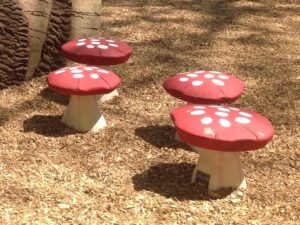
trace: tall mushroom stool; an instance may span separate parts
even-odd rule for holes
[[[200,155],[192,177],[192,182],[195,182],[197,171],[201,171],[210,176],[208,189],[213,192],[221,188],[246,188],[246,183],[241,165],[240,152],[245,151],[257,150],[263,147],[271,140],[274,133],[274,129],[268,119],[257,113],[244,109],[226,106],[206,105],[186,105],[173,110],[171,113],[171,117],[177,132],[181,140],[193,146],[198,149]]]
[[[123,41],[110,39],[102,37],[97,38],[88,38],[72,40],[62,45],[61,49],[64,56],[71,61],[83,64],[91,65],[104,66],[108,66],[120,64],[125,63],[129,58],[132,54],[132,49],[125,43]],[[117,89],[109,94],[101,96],[100,101],[107,101],[118,95]]]
[[[242,94],[244,90],[244,82],[240,80],[233,75],[231,75],[215,71],[206,71],[198,71],[182,73],[176,75],[168,78],[163,82],[163,86],[166,91],[172,96],[187,102],[189,104],[219,104],[230,103],[236,101]]]
[[[62,122],[80,132],[96,132],[100,129],[106,126],[106,122],[97,104],[97,94],[105,94],[110,92],[117,88],[120,84],[120,78],[115,74],[113,72],[106,69],[102,69],[97,67],[85,66],[79,66],[75,67],[67,67],[51,72],[46,78],[50,89],[64,95],[71,95],[68,106],[63,115]]]

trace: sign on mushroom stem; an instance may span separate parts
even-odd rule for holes
[[[97,99],[96,95],[109,93],[119,86],[121,81],[119,77],[111,71],[97,67],[85,66],[79,66],[75,67],[67,67],[54,71],[47,76],[47,82],[50,88],[51,89],[65,95],[71,95],[69,104],[62,118],[62,122],[76,130],[84,132],[90,131],[95,132],[106,126],[106,122],[97,104]]]
[[[263,147],[271,140],[274,133],[274,129],[268,119],[257,113],[244,109],[229,106],[209,105],[188,105],[176,109],[171,112],[171,116],[176,128],[176,130],[181,140],[195,147],[199,152],[199,159],[193,175],[192,181],[195,182],[197,170],[199,170],[210,175],[209,190],[212,191],[225,187],[242,188],[246,186],[239,155],[240,152],[245,151],[257,150]]]

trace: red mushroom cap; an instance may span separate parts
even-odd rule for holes
[[[233,107],[209,105],[187,105],[176,109],[171,112],[171,117],[175,125],[178,134],[181,140],[187,143],[198,147],[212,150],[234,152],[255,150],[263,147],[271,140],[274,133],[274,129],[269,121],[269,120],[257,113],[245,109],[241,109]]]
[[[213,71],[197,71],[193,72],[182,73],[169,78],[164,81],[163,86],[168,93],[173,96],[190,103],[201,104],[217,104],[233,102],[239,98],[243,92],[244,88],[244,83],[238,79],[234,76],[219,72]]]
[[[51,89],[65,95],[84,95],[105,94],[111,92],[119,86],[121,81],[119,77],[111,71],[104,69],[96,67],[86,66],[78,66],[74,67],[70,67],[62,68],[58,70],[52,72],[48,75],[46,79],[48,84]]]
[[[124,42],[110,39],[102,38],[86,38],[84,39],[78,39],[70,41],[62,45],[62,51],[65,57],[70,60],[79,63],[93,65],[113,65],[120,64],[127,61],[129,57],[130,57],[132,53],[132,49]]]

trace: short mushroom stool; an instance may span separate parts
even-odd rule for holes
[[[209,191],[214,191],[223,188],[246,188],[246,183],[240,162],[240,152],[245,151],[257,150],[263,147],[271,140],[274,133],[274,129],[268,119],[257,113],[244,109],[226,106],[208,105],[188,105],[177,108],[171,112],[171,117],[175,125],[178,134],[181,140],[195,147],[198,151],[200,156],[192,177],[192,182],[195,182],[196,176],[198,170],[210,175],[209,186]]]
[[[110,39],[108,38],[101,37],[97,38],[88,38],[72,40],[62,45],[62,52],[65,57],[70,60],[78,63],[90,65],[107,66],[121,64],[126,62],[132,54],[132,49],[125,43],[123,41]],[[117,89],[107,95],[102,96],[100,100],[105,101],[109,100],[118,95]]]
[[[50,88],[51,89],[65,95],[71,95],[69,104],[62,117],[62,122],[78,131],[85,132],[91,131],[96,132],[100,129],[106,126],[106,122],[97,104],[97,99],[96,95],[109,93],[120,85],[120,78],[115,74],[109,70],[96,67],[84,66],[79,66],[75,67],[67,67],[51,72],[47,77],[47,82]]]
[[[163,84],[164,89],[171,95],[188,103],[197,104],[219,104],[230,103],[236,101],[242,94],[244,90],[244,85],[243,81],[239,80],[235,76],[215,71],[203,71],[198,71],[182,73],[176,75],[166,79]]]

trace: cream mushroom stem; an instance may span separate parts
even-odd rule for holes
[[[246,182],[242,168],[242,164],[240,158],[240,152],[227,152],[211,150],[200,148],[195,146],[191,146],[199,152],[199,156],[197,164],[193,172],[191,182],[194,183],[197,177],[197,172],[200,171],[210,176],[209,180],[209,184],[208,188],[209,192],[213,192],[221,188],[235,188],[233,189],[245,188],[247,187]]]
[[[115,97],[120,95],[119,94],[117,90],[118,89],[114,89],[113,91],[107,94],[99,95],[98,96],[98,100],[101,102],[106,102],[111,100]],[[110,67],[108,66],[101,66],[101,68],[105,69],[110,70]]]
[[[97,95],[83,96],[75,95],[71,95],[69,103],[67,108],[64,113],[62,118],[62,122],[78,131],[83,132],[96,132],[100,129],[105,127],[107,125],[105,119],[102,114],[98,106],[97,101]]]
[[[111,92],[107,94],[99,95],[99,98],[100,102],[106,102],[111,100],[115,97],[120,95],[119,94],[116,88],[115,90],[114,90]]]

